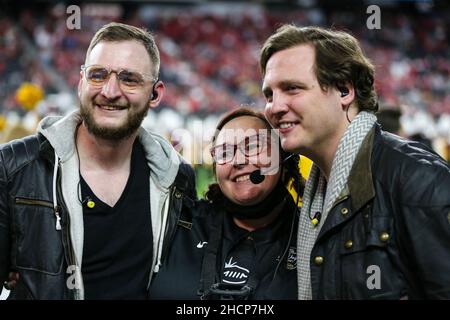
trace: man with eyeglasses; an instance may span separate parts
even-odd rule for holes
[[[2,145],[0,152],[0,277],[2,282],[6,280],[10,271],[15,271],[9,283],[14,285],[10,295],[11,299],[145,299],[153,273],[159,269],[162,253],[168,245],[166,237],[170,236],[186,198],[195,198],[195,177],[192,170],[165,139],[142,128],[141,124],[149,109],[159,105],[165,90],[163,82],[158,79],[160,61],[158,49],[152,36],[146,31],[129,25],[111,23],[102,27],[94,36],[87,51],[85,64],[81,68],[78,90],[80,109],[64,117],[48,117],[42,120],[36,135]]]

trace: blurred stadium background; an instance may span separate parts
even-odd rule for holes
[[[0,142],[6,142],[33,132],[42,117],[53,114],[64,114],[78,106],[76,94],[80,66],[84,61],[86,49],[93,34],[102,25],[113,20],[145,27],[154,33],[161,52],[161,78],[168,87],[163,103],[155,112],[151,111],[145,121],[145,126],[168,137],[179,150],[196,167],[199,197],[212,179],[209,154],[209,140],[220,115],[234,107],[245,103],[262,110],[265,105],[260,91],[261,81],[258,65],[258,52],[264,40],[282,23],[294,23],[298,25],[320,25],[349,31],[357,37],[377,67],[376,86],[380,99],[380,106],[400,124],[400,134],[427,142],[446,159],[450,160],[450,31],[449,27],[450,7],[447,1],[424,0],[334,1],[311,0],[271,1],[145,1],[4,1],[0,1]],[[377,4],[381,10],[381,28],[370,30],[365,23],[370,15],[365,11],[370,4]],[[66,11],[71,4],[81,8],[80,29],[68,29],[66,20],[72,15]]]

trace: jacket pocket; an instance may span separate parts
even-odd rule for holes
[[[398,292],[401,286],[400,281],[400,274],[393,264],[389,245],[393,238],[393,220],[389,217],[372,217],[370,223],[363,221],[370,218],[362,213],[353,223],[345,228],[341,234],[339,255],[340,275],[338,275],[341,288],[341,294],[344,299],[397,299],[400,297]]]
[[[61,272],[63,264],[63,248],[62,244],[61,231],[57,231],[55,227],[56,223],[52,202],[44,200],[21,197],[15,197],[12,204],[13,210],[12,228],[13,232],[13,247],[12,264],[19,269],[31,270],[52,275],[58,274]]]

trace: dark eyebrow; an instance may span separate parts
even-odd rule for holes
[[[279,87],[284,89],[285,88],[289,87],[293,85],[298,86],[302,88],[307,88],[308,86],[302,82],[297,80],[284,80],[278,83],[278,85]]]
[[[282,88],[280,89],[284,89],[294,85],[299,87],[302,88],[308,88],[308,86],[304,83],[302,81],[287,79],[288,80],[284,80],[277,83],[276,86]],[[271,87],[263,87],[262,91],[264,95],[265,96],[269,96],[272,91]]]

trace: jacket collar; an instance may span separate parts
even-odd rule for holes
[[[377,126],[375,125],[369,132],[363,141],[357,155],[353,166],[350,172],[347,184],[333,205],[327,218],[320,232],[316,242],[320,240],[321,237],[331,229],[344,222],[350,218],[372,199],[375,197],[375,191],[373,183],[372,174],[371,159],[374,139]],[[341,204],[347,206],[348,214],[338,214],[334,208]]]
[[[359,151],[349,177],[347,185],[348,185],[348,191],[351,196],[352,208],[351,212],[355,212],[362,208],[365,204],[375,197],[375,191],[373,183],[372,173],[371,158],[376,127],[374,126],[364,140]]]
[[[39,142],[39,153],[42,158],[49,162],[53,163],[54,159],[54,151],[50,143],[41,133],[37,133],[37,135]]]

